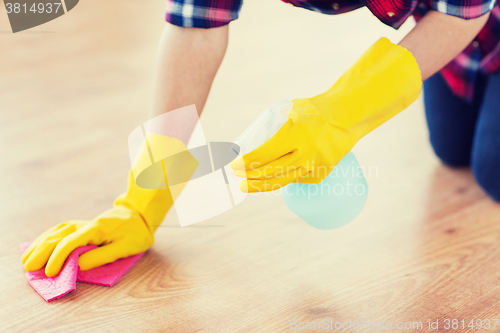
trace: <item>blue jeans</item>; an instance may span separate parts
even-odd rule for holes
[[[446,84],[441,75],[437,73],[424,82],[424,99],[425,109],[430,135],[430,142],[436,154],[445,164],[456,167],[470,166],[475,177],[480,186],[495,200],[500,201],[500,73],[496,73],[486,76],[480,76],[477,83],[474,100],[469,103],[454,95]]]

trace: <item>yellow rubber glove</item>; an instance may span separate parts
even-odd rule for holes
[[[338,80],[329,90],[311,98],[295,99],[288,120],[274,136],[252,152],[239,157],[230,163],[234,174],[247,179],[240,184],[240,189],[244,192],[257,192],[275,190],[292,182],[318,183],[323,180],[362,137],[407,107],[418,98],[422,83],[421,74],[416,60],[408,50],[392,43],[387,38],[381,38],[364,53]]]
[[[31,271],[39,270],[46,265],[45,272],[47,276],[52,277],[58,274],[66,259],[74,249],[89,244],[101,246],[83,254],[79,258],[79,265],[82,270],[88,270],[112,262],[116,260],[146,251],[154,242],[154,233],[163,220],[179,193],[171,193],[164,177],[177,164],[174,158],[169,158],[164,161],[155,159],[156,163],[152,163],[150,156],[168,156],[184,150],[188,154],[180,154],[183,158],[182,175],[176,175],[187,180],[197,167],[198,163],[188,152],[183,143],[176,139],[154,134],[148,134],[147,148],[143,146],[129,176],[127,192],[119,196],[116,200],[113,207],[90,221],[75,220],[62,223],[48,230],[37,238],[23,254],[22,261],[26,270]],[[153,189],[147,189],[137,186],[136,179],[141,179],[149,184]],[[183,190],[181,186],[175,188],[179,191]],[[188,160],[185,156],[191,156]]]

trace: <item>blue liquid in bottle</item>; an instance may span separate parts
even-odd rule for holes
[[[283,188],[281,194],[284,201],[288,208],[310,225],[318,229],[328,230],[342,227],[351,221],[360,213],[366,202],[368,191],[367,184],[365,178],[357,160],[353,153],[349,152],[339,163],[329,175],[320,184],[292,183]]]

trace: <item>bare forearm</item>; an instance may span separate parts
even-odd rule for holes
[[[226,51],[228,38],[228,25],[218,28],[206,29],[182,28],[167,24],[161,38],[159,48],[156,70],[155,84],[151,110],[151,117],[188,105],[195,104],[199,113],[201,113],[207,99],[212,83]]]
[[[422,80],[425,80],[441,69],[467,47],[474,38],[479,32],[487,21],[489,14],[473,19],[467,20],[434,11],[431,11],[423,17],[412,30],[399,44],[408,49],[413,55],[419,65],[422,75]]]

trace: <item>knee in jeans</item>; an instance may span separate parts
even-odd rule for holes
[[[440,160],[445,164],[452,167],[465,167],[470,165],[470,149],[457,149],[461,147],[457,146],[453,147],[453,145],[439,143],[434,140],[431,140],[431,144],[435,153]]]
[[[495,200],[500,202],[500,161],[496,161],[486,156],[474,156],[472,163],[472,167],[473,173],[478,183],[487,193],[490,196]]]

